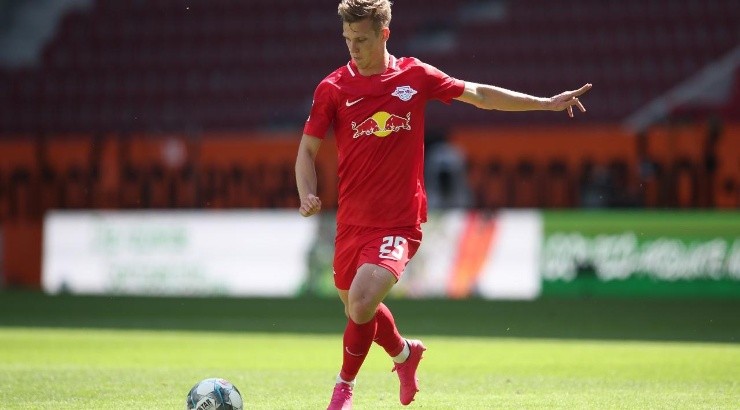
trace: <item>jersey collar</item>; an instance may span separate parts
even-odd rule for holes
[[[346,66],[347,70],[348,70],[352,77],[356,77],[360,73],[356,65],[353,60],[350,59]],[[394,71],[398,70],[398,62],[394,55],[390,55],[389,59],[389,63],[388,67],[384,73],[388,73],[390,71]]]

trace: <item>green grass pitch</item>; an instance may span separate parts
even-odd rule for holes
[[[326,407],[341,358],[342,313],[338,301],[315,299],[211,299],[68,297],[49,297],[33,293],[0,293],[0,409],[182,409],[187,390],[198,380],[214,376],[227,378],[240,388],[248,409],[317,409]],[[445,301],[389,300],[402,330],[410,337],[421,337],[429,349],[420,367],[421,391],[410,408],[438,409],[547,408],[641,408],[732,409],[740,404],[740,324],[737,320],[740,300],[589,300],[549,299],[533,302]],[[383,350],[374,346],[361,372],[355,392],[355,409],[403,408],[398,402],[397,379]]]

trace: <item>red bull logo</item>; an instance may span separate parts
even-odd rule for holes
[[[381,138],[385,137],[394,132],[398,132],[402,129],[407,130],[411,130],[410,119],[410,112],[404,117],[399,116],[382,111],[374,114],[370,117],[360,123],[352,122],[351,126],[354,131],[353,138],[358,138],[364,136],[374,135]]]

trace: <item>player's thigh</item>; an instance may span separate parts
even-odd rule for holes
[[[366,263],[359,267],[356,274],[349,291],[348,298],[350,304],[361,302],[365,304],[377,306],[385,297],[397,281],[395,275],[387,269],[382,266]]]

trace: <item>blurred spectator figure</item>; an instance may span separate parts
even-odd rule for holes
[[[585,208],[605,208],[610,205],[613,191],[615,189],[612,176],[609,169],[601,164],[589,163],[584,165],[581,183],[581,201],[580,205]]]
[[[660,184],[658,182],[659,172],[658,165],[650,156],[648,150],[648,133],[642,130],[636,137],[637,164],[638,168],[637,172],[639,181],[639,191],[640,201],[642,206],[657,206],[660,200],[659,189]]]
[[[435,130],[427,132],[426,139],[425,184],[427,193],[428,207],[432,209],[466,208],[472,206],[472,196],[466,173],[466,159],[460,149],[449,143],[446,132],[441,130]]]
[[[703,185],[704,199],[701,203],[702,206],[709,207],[715,207],[715,202],[714,197],[716,172],[718,164],[717,153],[716,149],[722,134],[722,124],[720,119],[714,117],[710,119],[707,138],[705,143],[703,163],[704,169],[704,181]]]

